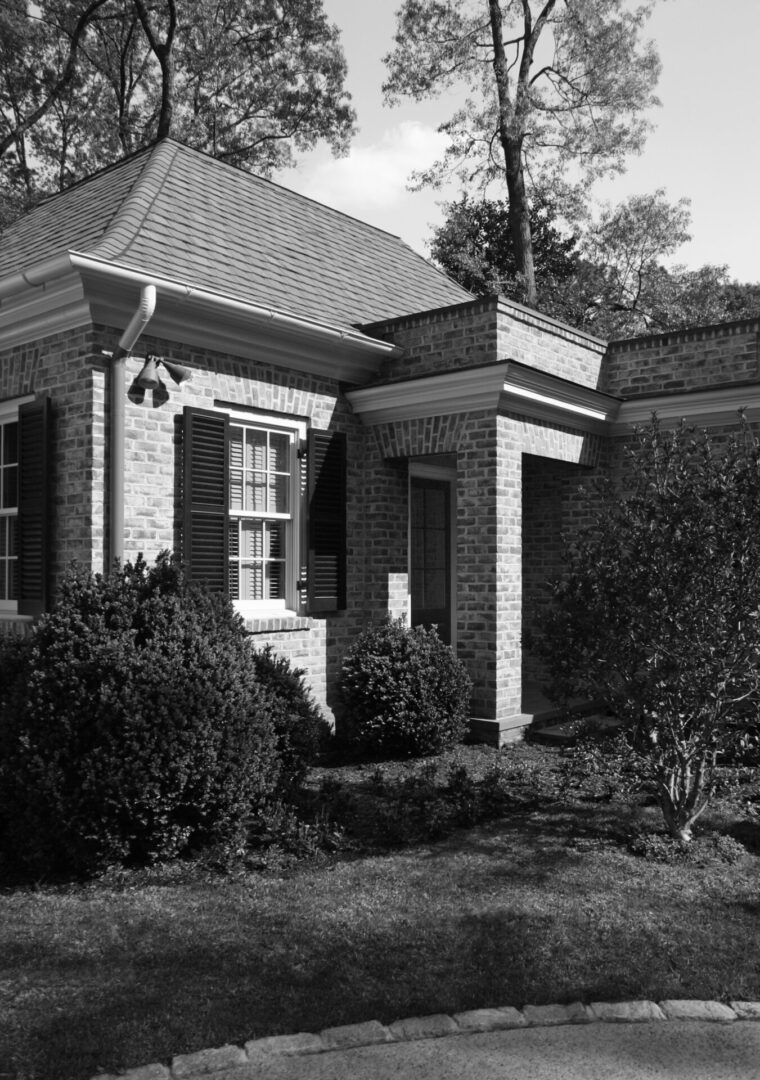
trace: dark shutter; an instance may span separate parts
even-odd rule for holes
[[[205,583],[212,591],[228,593],[228,421],[225,415],[208,411],[186,407],[184,411],[184,513],[183,558],[189,580],[196,583]]]
[[[308,492],[308,535],[307,594],[309,611],[315,613],[339,610],[346,607],[346,438],[344,434],[309,431],[307,446]]]
[[[19,457],[18,536],[18,614],[38,616],[46,609],[48,599],[49,507],[50,466],[49,459],[50,429],[50,401],[46,396],[20,406],[18,435]]]

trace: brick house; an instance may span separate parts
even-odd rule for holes
[[[556,564],[560,533],[580,511],[574,492],[581,477],[612,465],[629,425],[657,412],[665,422],[686,416],[705,426],[732,423],[738,408],[760,405],[759,319],[607,344],[502,298],[475,299],[395,237],[166,139],[52,198],[6,231],[0,249],[0,629],[18,633],[49,604],[65,566],[74,558],[98,571],[141,552],[150,560],[166,548],[180,553],[192,577],[231,594],[256,644],[270,643],[304,669],[326,713],[337,707],[336,675],[346,648],[361,627],[390,613],[436,625],[467,665],[474,684],[473,727],[485,740],[503,742],[531,720],[534,670],[521,648],[522,627],[538,589]]]

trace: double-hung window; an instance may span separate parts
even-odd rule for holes
[[[290,427],[240,422],[232,417],[228,429],[229,507],[228,540],[228,585],[230,597],[237,602],[241,611],[255,614],[260,611],[295,610],[297,606],[297,573],[299,513],[301,496],[300,470],[298,447],[305,434],[304,424],[293,423]]]
[[[47,583],[49,524],[48,512],[50,479],[48,460],[48,447],[50,435],[50,400],[45,396],[36,397],[29,396],[0,403],[0,617],[19,615],[36,616],[46,609],[47,597]]]
[[[190,580],[205,583],[211,590],[228,594],[243,615],[252,618],[287,613],[338,611],[346,606],[346,522],[345,505],[346,435],[309,429],[306,420],[285,416],[243,412],[232,407],[222,410],[184,409],[183,532],[182,555]]]
[[[18,542],[19,442],[18,435],[19,429],[17,408],[0,407],[0,612],[16,613],[18,596]]]

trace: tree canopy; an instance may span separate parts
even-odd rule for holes
[[[292,164],[295,152],[307,150],[323,139],[337,153],[344,152],[354,131],[355,115],[344,85],[346,66],[338,28],[328,22],[321,0],[91,0],[6,0],[0,11],[0,173],[6,188],[5,214],[13,214],[43,192],[60,188],[109,162],[168,134],[217,157],[264,174]]]
[[[383,87],[389,104],[406,97],[421,101],[453,88],[463,89],[463,102],[438,129],[450,137],[444,157],[416,178],[420,184],[439,184],[445,176],[457,175],[466,187],[504,180],[508,194],[509,223],[522,300],[535,307],[536,293],[530,213],[530,191],[536,184],[557,196],[568,189],[568,176],[585,183],[606,172],[622,170],[626,155],[640,150],[651,125],[646,111],[658,103],[654,90],[661,67],[654,45],[641,36],[655,0],[632,7],[623,0],[447,0],[404,0],[398,13],[395,46],[385,59],[389,75]]]
[[[578,216],[570,223],[555,201],[537,189],[530,211],[536,270],[536,301],[538,309],[575,327],[609,339],[750,317],[760,312],[760,285],[731,280],[726,266],[707,264],[695,270],[665,263],[689,237],[690,215],[688,200],[668,201],[662,189],[648,195],[630,197],[616,207],[606,206],[595,216]],[[465,287],[479,295],[498,292],[520,300],[513,243],[504,201],[463,198],[445,205],[446,219],[434,232],[430,252],[437,263]]]

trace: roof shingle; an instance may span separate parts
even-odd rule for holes
[[[50,199],[9,228],[0,242],[0,278],[69,250],[102,258],[118,265],[343,328],[468,301],[471,296],[398,238],[266,180],[234,168],[171,140],[164,140]]]

